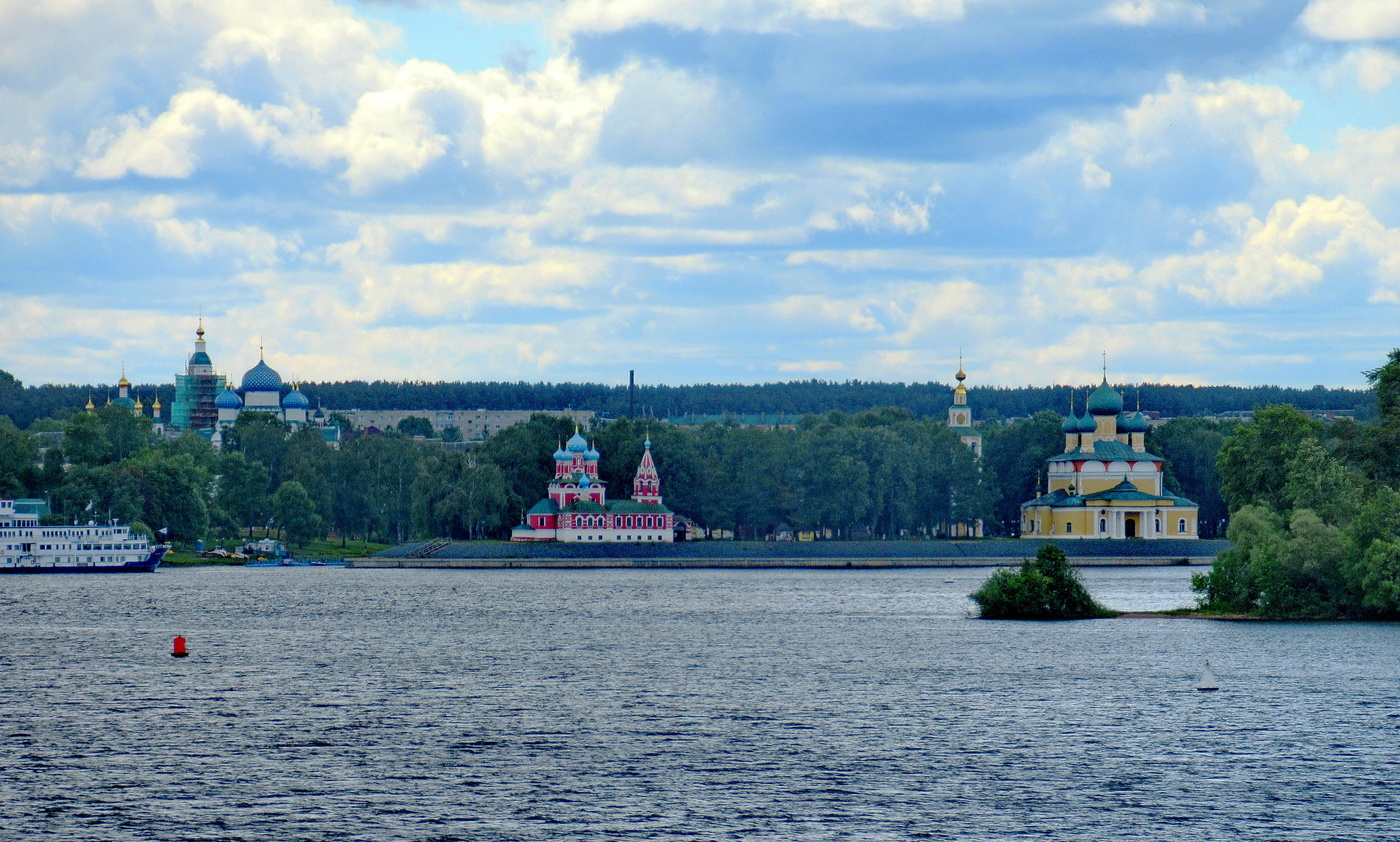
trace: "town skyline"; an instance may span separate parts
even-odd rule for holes
[[[921,382],[951,378],[962,352],[973,387],[1098,382],[1103,351],[1111,383],[1359,387],[1400,338],[1400,9],[1366,0],[1195,3],[1188,0],[749,2],[395,0],[159,3],[17,3],[0,13],[0,92],[10,117],[0,127],[0,300],[13,326],[0,340],[1,367],[28,384],[105,382],[167,383],[182,369],[201,312],[216,365],[235,377],[264,356],[286,379],[618,383],[634,368],[655,384],[761,383],[808,379]]]

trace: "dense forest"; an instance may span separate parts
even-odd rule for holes
[[[271,523],[300,539],[328,534],[390,542],[426,537],[503,537],[545,490],[557,444],[573,432],[567,420],[540,415],[464,451],[413,439],[414,419],[380,435],[349,435],[337,451],[313,431],[295,431],[272,416],[245,412],[230,431],[221,454],[193,432],[171,441],[152,435],[150,420],[104,404],[95,412],[61,413],[33,420],[27,430],[0,416],[0,495],[44,497],[60,521],[93,509],[123,520],[166,528],[179,540],[221,540]],[[803,415],[793,429],[765,429],[724,422],[680,427],[647,418],[597,418],[587,435],[604,454],[601,470],[614,498],[626,497],[645,437],[651,435],[668,505],[702,527],[757,539],[787,529],[813,529],[837,538],[902,538],[944,535],[952,524],[982,520],[988,535],[1015,535],[1022,504],[1043,487],[1045,459],[1063,448],[1060,413],[1045,409],[1008,422],[985,408],[983,457],[978,463],[940,419],[898,404],[850,412],[824,404],[821,412]],[[1382,394],[1380,417],[1372,422],[1341,420],[1327,425],[1286,404],[1267,405],[1252,424],[1184,415],[1150,430],[1147,449],[1167,459],[1167,488],[1200,504],[1200,536],[1216,537],[1252,505],[1287,514],[1301,505],[1285,495],[1286,466],[1305,456],[1344,467],[1367,494],[1396,485],[1400,418],[1384,369],[1376,370],[1377,391],[1293,393],[1316,398],[1310,407],[1372,407]],[[797,396],[900,393],[946,404],[950,391],[940,386],[796,383],[757,387],[712,387]],[[1240,448],[1262,435],[1276,476],[1244,474]],[[53,387],[26,388],[7,375],[0,378],[0,395],[9,407]],[[1208,598],[1217,605],[1242,604],[1223,584],[1238,580],[1219,573]],[[1162,394],[1250,396],[1260,390],[1197,390],[1165,387]],[[423,385],[361,384],[388,394],[436,387]],[[1365,500],[1344,495],[1344,513],[1363,511]],[[1018,390],[974,390],[972,403],[989,396],[1015,394]],[[517,400],[546,388],[521,384]],[[698,398],[704,386],[673,391]],[[1281,412],[1293,421],[1275,430]]]
[[[0,495],[49,499],[57,523],[93,510],[124,521],[167,528],[177,540],[226,540],[254,527],[277,525],[298,539],[333,534],[389,542],[431,537],[502,537],[542,495],[553,470],[552,453],[573,431],[568,420],[544,415],[499,433],[467,452],[411,438],[413,417],[383,434],[352,436],[336,451],[314,430],[295,431],[269,414],[243,413],[229,431],[221,454],[193,432],[171,441],[152,435],[150,420],[110,405],[96,410],[33,426],[62,429],[62,437],[22,430],[0,416]],[[692,429],[644,419],[597,419],[587,434],[603,455],[600,470],[614,498],[627,497],[645,438],[651,437],[668,505],[701,526],[755,539],[786,530],[815,530],[836,538],[907,538],[945,535],[952,524],[982,520],[989,535],[1015,535],[1020,507],[1043,483],[1044,458],[1063,447],[1059,415],[1046,411],[1016,422],[983,424],[984,456],[980,464],[946,425],[895,406],[851,414],[838,411],[803,417],[794,429],[765,429],[713,422]],[[1225,515],[1213,462],[1229,424],[1182,418],[1154,429],[1148,444],[1182,467],[1168,479],[1175,490],[1202,502],[1202,533],[1208,537]]]
[[[1220,490],[1231,514],[1228,537],[1235,545],[1219,557],[1208,574],[1200,574],[1193,583],[1206,610],[1295,619],[1400,619],[1400,350],[1395,350],[1381,367],[1367,373],[1376,388],[1380,417],[1372,424],[1339,423],[1325,426],[1291,406],[1271,406],[1258,413],[1252,423],[1242,425],[1219,447]]]
[[[657,418],[733,414],[819,414],[834,410],[853,414],[876,407],[899,407],[921,417],[944,418],[951,401],[952,387],[942,383],[896,383],[806,380],[781,383],[671,386],[639,385],[631,403],[626,385],[481,382],[477,383],[358,381],[299,384],[312,405],[332,410],[361,409],[437,410],[458,409],[592,410],[606,417],[635,416]],[[1167,417],[1197,417],[1284,403],[1309,411],[1340,410],[1367,421],[1375,417],[1375,402],[1372,390],[1308,388],[1127,384],[1118,386],[1130,407],[1138,405]],[[113,385],[26,385],[0,370],[0,412],[23,429],[42,418],[63,419],[82,408],[90,397],[99,405],[116,392]],[[982,388],[970,387],[970,402],[979,419],[1025,418],[1046,409],[1064,412],[1068,407],[1070,386]],[[134,390],[148,406],[157,395],[168,413],[174,397],[174,385],[137,385]],[[1075,386],[1082,398],[1086,386]]]

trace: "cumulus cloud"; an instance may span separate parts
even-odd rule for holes
[[[1196,205],[1217,202],[1222,190],[1245,189],[1255,180],[1241,167],[1253,170],[1256,177],[1275,178],[1281,169],[1294,169],[1310,153],[1290,139],[1287,132],[1303,106],[1280,88],[1237,81],[1205,82],[1172,75],[1162,91],[1144,96],[1140,102],[1111,119],[1076,123],[1056,135],[1018,163],[1015,171],[1021,178],[1042,180],[1051,185],[1070,183],[1090,191],[1109,187],[1118,175],[1120,184],[1130,174],[1138,189],[1150,186],[1164,194]],[[1180,187],[1192,185],[1184,194]]]
[[[1129,26],[1145,26],[1157,24],[1184,22],[1199,24],[1206,21],[1208,14],[1207,9],[1199,3],[1182,2],[1178,0],[1122,0],[1108,6],[1105,12],[1108,18],[1118,23]]]
[[[1315,37],[1338,41],[1381,40],[1400,37],[1400,8],[1388,0],[1312,0],[1299,19],[1304,30]]]
[[[1121,261],[1109,259],[1065,260],[1039,262],[1027,268],[1023,275],[1019,302],[1025,314],[1034,319],[1052,319],[1061,314],[1073,314],[1077,317],[1097,320],[1120,313],[1150,314],[1156,309],[1157,291],[1150,285],[1143,283],[1131,266]]]
[[[1400,56],[1393,51],[1374,47],[1363,47],[1348,52],[1334,72],[1327,74],[1331,77],[1342,76],[1352,77],[1361,89],[1369,93],[1376,93],[1387,87],[1400,73]]]
[[[1360,262],[1359,270],[1374,278],[1373,300],[1392,300],[1395,283],[1394,271],[1400,267],[1400,231],[1385,228],[1362,204],[1341,195],[1330,200],[1312,195],[1300,203],[1290,199],[1277,202],[1263,220],[1251,217],[1243,226],[1239,242],[1234,248],[1163,258],[1144,270],[1144,278],[1154,285],[1171,285],[1204,302],[1218,302],[1233,306],[1260,306],[1284,297],[1304,295],[1316,290],[1332,270],[1343,270],[1349,263]]]
[[[656,24],[683,29],[708,31],[734,30],[758,32],[782,32],[801,24],[813,22],[843,22],[866,28],[883,29],[913,22],[940,22],[958,20],[965,15],[965,0],[575,0],[561,7],[552,20],[553,28],[562,33],[590,31],[610,32],[647,24]]]

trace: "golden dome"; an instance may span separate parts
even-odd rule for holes
[[[157,395],[152,404],[152,409],[158,413],[161,408],[161,404]]]
[[[125,376],[124,374],[123,374],[117,385],[123,388],[128,388],[132,385]]]
[[[135,400],[134,409],[139,412],[144,409],[143,404],[139,396]]]
[[[94,410],[95,406],[92,399],[90,394],[85,407],[86,411],[90,412]]]

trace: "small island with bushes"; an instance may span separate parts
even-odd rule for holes
[[[1063,549],[1053,544],[1044,544],[1038,549],[1035,559],[1026,559],[1018,569],[1002,569],[993,574],[971,598],[979,605],[979,617],[985,619],[1038,620],[1073,620],[1117,617],[1119,613],[1106,608],[1093,599],[1070,564]]]

